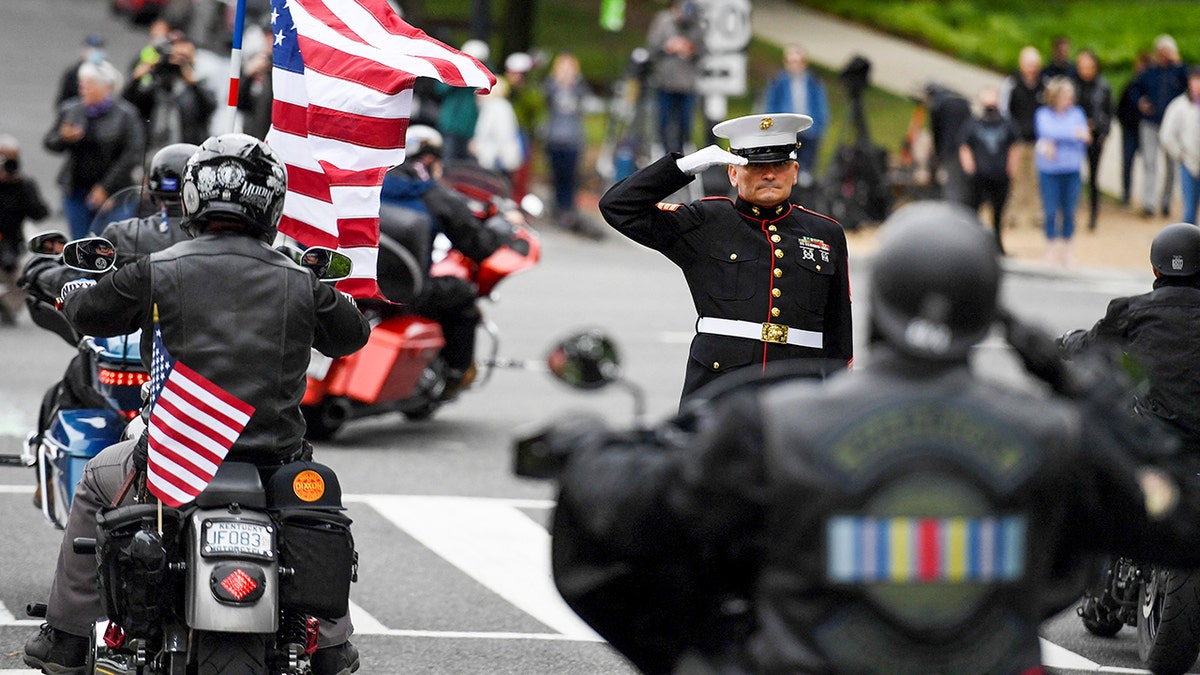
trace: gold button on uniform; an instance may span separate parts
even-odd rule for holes
[[[771,225],[767,227],[769,231],[773,232],[777,231],[777,227],[775,225]]]
[[[820,267],[822,266],[818,264],[815,268],[818,272],[819,271],[823,268]]]
[[[784,257],[784,252],[780,249],[776,249],[775,252],[775,257],[780,258]]]
[[[732,260],[736,260],[737,258],[737,254],[735,253],[731,253],[729,257],[731,261]]]
[[[720,365],[719,362],[713,362],[712,367],[715,370],[719,369]]]
[[[773,274],[775,278],[779,278],[783,275],[782,269],[778,268],[773,269]]]
[[[771,315],[774,317],[778,317],[780,314],[780,309],[776,307],[771,309]]]
[[[772,290],[772,296],[776,298],[780,297],[782,293],[780,288],[775,288],[773,289]]]
[[[777,243],[781,241],[781,237],[777,234],[775,234],[771,236],[771,241],[775,242]]]

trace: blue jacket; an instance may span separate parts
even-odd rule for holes
[[[824,86],[821,80],[810,72],[806,72],[804,76],[807,88],[808,110],[797,110],[792,100],[790,82],[790,74],[785,70],[775,76],[768,86],[764,103],[765,111],[778,113],[787,112],[806,114],[813,118],[813,126],[800,134],[802,138],[819,139],[823,137],[829,123],[830,116],[828,102]]]
[[[1151,113],[1142,115],[1142,119],[1159,125],[1167,106],[1173,99],[1187,90],[1187,67],[1181,63],[1168,66],[1153,66],[1144,71],[1132,84],[1134,101],[1144,97],[1148,99],[1152,106]]]

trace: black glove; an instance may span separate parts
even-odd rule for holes
[[[574,451],[600,443],[607,435],[607,426],[601,418],[586,413],[563,417],[531,435],[518,438],[515,445],[514,460],[514,473],[522,477],[544,479],[557,478]]]

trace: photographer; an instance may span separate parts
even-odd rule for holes
[[[136,107],[146,125],[150,149],[154,150],[170,144],[182,142],[198,144],[207,137],[210,119],[216,108],[216,99],[203,85],[194,68],[196,52],[195,44],[180,31],[171,31],[166,36],[153,40],[153,54],[145,54],[134,68],[122,96]]]
[[[23,224],[26,219],[41,220],[49,213],[35,181],[20,172],[20,151],[17,139],[7,134],[0,134],[0,287],[0,323],[11,325],[22,302],[23,293],[15,285],[19,259],[24,248]]]

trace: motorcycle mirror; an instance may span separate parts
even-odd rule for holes
[[[29,242],[29,252],[36,257],[53,258],[61,257],[64,246],[68,243],[68,238],[64,233],[57,231],[49,231],[37,235],[31,238]]]
[[[545,209],[544,201],[536,195],[532,194],[527,194],[520,200],[520,207],[530,218],[535,219],[541,217]]]
[[[104,273],[112,270],[116,259],[116,252],[112,243],[106,239],[99,237],[91,237],[66,243],[62,251],[63,261],[69,268],[92,273]]]
[[[547,364],[551,373],[561,381],[572,387],[580,389],[597,389],[621,380],[621,373],[619,357],[614,343],[607,335],[595,330],[587,330],[569,336],[557,343],[547,358]]]
[[[277,249],[290,257],[298,264],[312,271],[321,281],[338,281],[349,277],[352,270],[352,260],[344,254],[325,247],[312,247],[302,250],[286,245]]]

